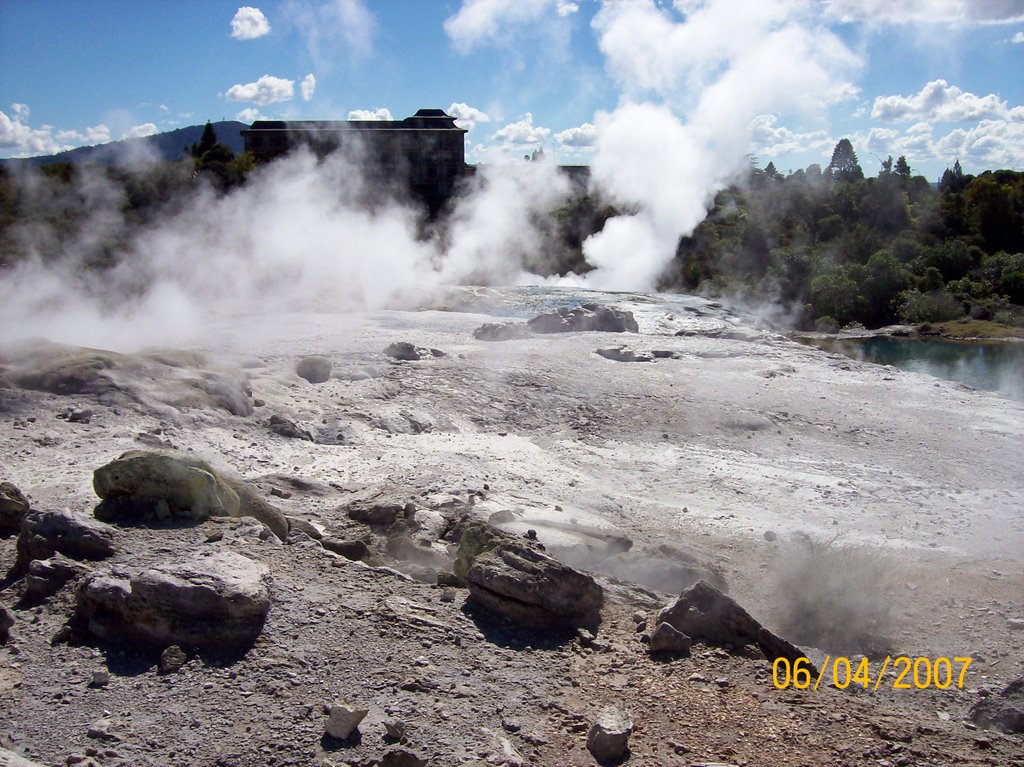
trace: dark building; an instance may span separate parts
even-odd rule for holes
[[[436,213],[454,192],[458,182],[466,173],[464,136],[466,130],[455,126],[455,119],[440,109],[420,109],[414,116],[392,121],[257,121],[242,132],[246,150],[263,159],[272,159],[300,145],[306,145],[320,157],[340,149],[352,153],[352,158],[362,164],[369,179],[385,184],[404,183]]]

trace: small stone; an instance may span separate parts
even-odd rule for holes
[[[726,678],[722,677],[715,680],[715,684],[720,688],[726,688],[730,686],[730,681]]]
[[[341,703],[330,706],[329,717],[325,729],[329,736],[338,740],[347,740],[357,729],[359,724],[368,713],[368,709],[359,708],[346,703]]]
[[[387,738],[396,741],[402,741],[406,736],[406,725],[403,721],[395,719],[389,719],[384,721],[385,734]]]
[[[379,764],[382,767],[426,767],[428,763],[429,759],[420,756],[411,751],[399,748],[395,748],[385,752]]]
[[[633,721],[628,713],[616,706],[608,706],[602,710],[588,732],[587,739],[587,748],[597,761],[602,764],[619,761],[628,753],[628,740],[634,729]]]
[[[182,648],[176,645],[171,645],[162,652],[160,659],[160,668],[162,673],[167,674],[176,673],[187,663],[188,659]]]
[[[110,682],[110,673],[106,670],[98,670],[93,672],[91,681],[89,687],[98,688],[106,687]]]
[[[442,590],[440,597],[440,602],[450,603],[455,601],[456,593],[454,589],[449,587],[447,587]]]
[[[74,423],[89,423],[94,414],[93,410],[88,408],[74,408],[67,414],[67,421]]]
[[[1008,627],[1012,630],[1024,630],[1024,618],[1009,618],[1008,621]]]
[[[769,542],[773,542],[777,540],[777,534],[771,530],[766,530],[763,535],[764,539]]]
[[[122,741],[122,737],[112,730],[116,727],[110,719],[102,718],[90,725],[87,731],[88,738],[110,741]]]

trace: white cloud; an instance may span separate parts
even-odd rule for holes
[[[1011,43],[1024,43],[1024,32],[1017,32],[1011,39]]]
[[[353,58],[367,58],[373,51],[373,41],[376,30],[376,21],[374,16],[367,8],[362,0],[289,0],[282,10],[283,15],[295,25],[305,40],[307,49],[316,64],[317,71],[327,71],[332,67],[339,51],[343,51]]]
[[[300,88],[303,100],[306,101],[310,101],[315,93],[316,85],[316,80],[314,75],[311,73],[304,77],[300,83]]]
[[[597,138],[597,131],[595,126],[590,123],[584,123],[579,126],[567,129],[555,134],[554,138],[564,147],[571,147],[577,149],[591,148],[595,146]]]
[[[478,109],[467,104],[459,102],[452,102],[446,113],[455,118],[458,126],[470,132],[479,123],[490,122],[490,116]]]
[[[107,143],[111,140],[111,133],[107,125],[101,124],[86,129],[84,133],[74,130],[65,130],[55,131],[53,126],[44,124],[37,128],[32,127],[28,122],[30,115],[29,107],[22,103],[13,103],[11,107],[11,116],[0,110],[0,154],[6,156],[23,157],[52,154],[80,146]]]
[[[521,120],[509,124],[500,129],[491,136],[492,140],[498,141],[508,147],[520,147],[534,145],[541,143],[551,134],[550,129],[534,126],[532,113],[527,112]]]
[[[826,0],[826,14],[844,22],[935,24],[966,25],[1008,24],[1024,21],[1024,11],[1019,0],[900,0],[896,2],[889,0]]]
[[[805,132],[796,132],[783,125],[779,125],[779,117],[773,114],[763,114],[755,117],[751,123],[751,150],[768,160],[790,154],[831,148],[835,142],[825,130]]]
[[[231,37],[240,40],[249,40],[258,38],[269,34],[271,30],[268,20],[260,9],[249,6],[241,6],[231,21]]]
[[[897,121],[914,119],[935,122],[965,122],[986,119],[1006,119],[1016,121],[1024,120],[1024,107],[1010,108],[1005,100],[992,93],[982,97],[948,84],[945,80],[939,79],[927,83],[920,92],[911,96],[885,96],[876,98],[871,114],[873,118],[889,121]]]
[[[385,108],[379,108],[374,110],[367,110],[363,109],[353,110],[348,113],[347,119],[359,121],[390,121],[394,119],[389,109]]]
[[[262,105],[291,100],[294,95],[294,81],[265,74],[253,83],[233,85],[225,94],[226,98],[233,101],[250,102]]]
[[[249,107],[238,112],[235,117],[235,120],[246,123],[251,123],[263,118],[262,117],[259,110],[254,107]]]
[[[159,130],[155,124],[151,122],[133,126],[129,130],[125,132],[122,138],[140,138],[157,134]]]
[[[537,21],[553,10],[560,16],[567,16],[578,11],[578,4],[561,0],[462,0],[461,8],[444,22],[444,29],[458,51],[467,53],[486,41],[496,39],[511,28]]]

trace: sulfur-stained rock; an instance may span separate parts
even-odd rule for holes
[[[455,561],[453,567],[453,573],[460,582],[464,581],[473,562],[480,554],[493,549],[502,543],[514,541],[514,537],[508,533],[482,521],[470,521],[462,530]]]
[[[174,520],[201,521],[211,516],[254,517],[266,525],[281,541],[287,537],[288,523],[283,513],[265,501],[243,482],[220,474],[204,461],[189,455],[157,451],[129,451],[94,472],[94,490],[102,500],[94,512],[97,518],[105,520],[131,519],[144,522]]]
[[[249,646],[261,632],[270,604],[271,574],[266,566],[230,551],[218,551],[210,555],[159,565],[129,576],[98,574],[85,580],[79,590],[75,618],[89,634],[106,641],[135,641],[159,647],[171,645],[213,649],[239,649]]]
[[[574,570],[541,552],[520,543],[505,543],[492,550],[477,556],[466,576],[471,598],[486,608],[524,626],[537,629],[585,627],[596,628],[600,621],[600,612],[603,602],[603,591],[591,577]]]
[[[25,516],[29,512],[30,506],[28,501],[17,487],[10,482],[0,482],[0,536],[7,536],[16,534],[20,531],[22,522]]]

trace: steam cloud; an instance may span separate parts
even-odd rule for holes
[[[321,163],[302,152],[261,169],[245,187],[221,198],[208,192],[172,217],[136,235],[118,266],[103,272],[83,270],[72,252],[57,265],[31,259],[0,278],[0,341],[35,334],[66,342],[115,348],[183,342],[201,331],[209,314],[403,307],[414,304],[427,290],[443,284],[545,282],[529,272],[541,241],[536,222],[568,193],[566,180],[547,162],[482,168],[441,233],[424,231],[414,209],[394,200],[366,207],[358,167],[339,155]],[[695,0],[676,3],[685,13],[640,0],[604,3],[592,23],[609,72],[620,88],[620,106],[595,118],[596,150],[591,183],[628,213],[612,219],[584,243],[584,256],[593,271],[555,281],[598,289],[651,290],[673,257],[679,237],[694,230],[715,193],[746,167],[752,121],[760,114],[792,109],[813,115],[850,92],[845,76],[860,64],[855,54],[815,20],[807,4],[784,0]],[[114,227],[112,192],[87,176],[81,196],[97,212],[84,238],[101,238]]]

